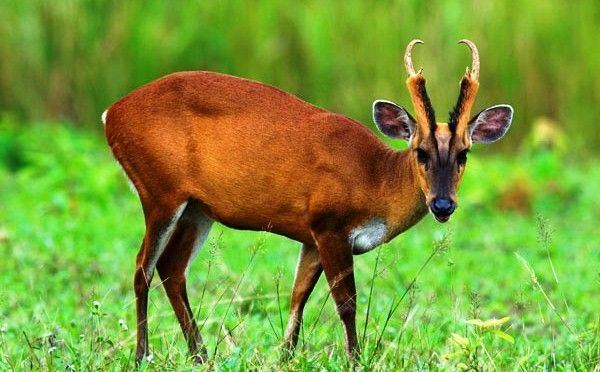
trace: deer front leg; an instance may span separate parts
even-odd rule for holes
[[[357,338],[355,322],[356,312],[356,291],[353,268],[353,259],[352,250],[348,242],[346,237],[336,233],[326,233],[315,236],[321,263],[330,288],[331,293],[336,305],[338,313],[343,323],[346,341],[346,350],[350,358],[353,359],[359,355],[360,351]]]

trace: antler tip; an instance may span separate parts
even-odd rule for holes
[[[407,46],[404,59],[406,69],[410,77],[421,73],[422,69],[419,70],[419,72],[415,73],[414,68],[412,64],[412,60],[411,55],[413,47],[417,44],[424,44],[423,40],[417,39],[412,39]]]
[[[470,77],[477,81],[479,74],[479,54],[476,45],[471,41],[467,39],[462,39],[457,43],[459,44],[463,44],[467,45],[471,52],[472,60],[472,68],[471,73],[469,73],[469,69],[467,66],[467,75],[472,76]]]

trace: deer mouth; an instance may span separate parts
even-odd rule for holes
[[[436,213],[432,211],[431,210],[430,208],[431,215],[432,214],[436,220],[437,221],[441,223],[445,223],[448,222],[452,214],[453,213],[447,214]]]

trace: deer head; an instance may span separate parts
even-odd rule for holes
[[[473,143],[489,143],[500,139],[507,131],[512,120],[513,110],[510,105],[498,105],[492,106],[471,117],[471,111],[479,85],[478,79],[479,71],[479,53],[474,43],[465,39],[460,41],[469,47],[472,57],[472,69],[467,68],[465,74],[460,82],[460,90],[457,102],[450,114],[448,122],[436,122],[435,113],[428,96],[422,70],[415,72],[412,62],[411,53],[414,46],[423,42],[419,40],[412,40],[407,46],[404,61],[409,76],[406,82],[415,111],[415,117],[411,116],[405,108],[388,101],[379,100],[374,103],[373,111],[374,121],[381,132],[392,138],[401,138],[408,141],[411,153],[411,166],[415,169],[419,185],[425,196],[427,206],[438,221],[447,222],[458,205],[456,193],[466,166],[468,153]]]

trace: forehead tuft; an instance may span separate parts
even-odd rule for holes
[[[434,134],[437,142],[439,143],[437,144],[449,144],[453,134],[449,127],[448,123],[437,123]]]
[[[439,155],[441,160],[446,161],[449,155],[450,144],[453,134],[448,124],[449,123],[438,123],[434,134],[437,145]]]

